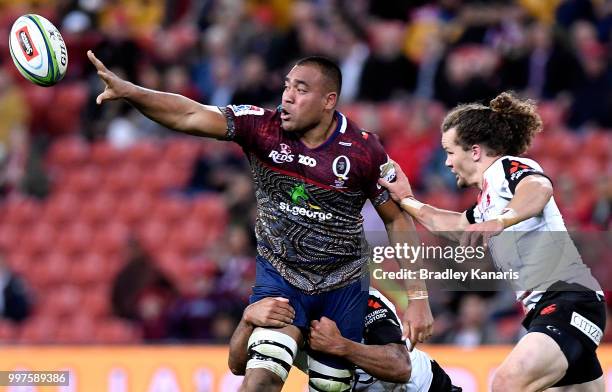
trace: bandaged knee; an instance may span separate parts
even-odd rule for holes
[[[308,360],[309,380],[309,392],[340,392],[351,391],[353,379],[354,374],[352,370],[346,369],[337,369],[326,365],[316,360],[309,356]]]
[[[283,333],[269,329],[259,327],[254,330],[249,339],[248,344],[248,354],[249,358],[246,368],[249,369],[261,368],[266,369],[279,376],[283,382],[286,380],[297,352],[297,344],[295,340],[289,336]]]

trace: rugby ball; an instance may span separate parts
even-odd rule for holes
[[[35,14],[28,14],[19,17],[14,23],[10,31],[9,46],[11,56],[19,72],[28,80],[38,85],[47,87],[55,84],[63,78],[66,72],[68,63],[68,55],[65,43],[57,28],[53,24],[43,17]]]

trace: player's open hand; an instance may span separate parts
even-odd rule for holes
[[[380,185],[385,187],[389,192],[392,198],[395,202],[400,203],[402,199],[409,197],[414,197],[409,181],[407,177],[401,168],[396,162],[392,161],[396,174],[396,178],[394,182],[389,182],[382,178],[378,182]]]
[[[247,306],[243,314],[243,319],[247,322],[254,326],[261,327],[266,327],[281,328],[292,324],[295,317],[295,312],[288,299],[279,297],[275,297],[273,298],[265,298]]]
[[[319,321],[315,320],[311,321],[309,337],[309,344],[311,349],[322,352],[334,355],[341,355],[344,347],[343,343],[344,339],[341,334],[335,322],[327,317],[322,317]]]
[[[427,298],[422,299],[410,300],[405,314],[403,320],[403,339],[408,339],[410,342],[410,349],[411,351],[417,344],[425,341],[430,338],[433,332],[433,318]]]
[[[503,231],[504,227],[500,221],[496,220],[487,221],[467,226],[460,240],[460,246],[464,247],[469,246],[473,247],[482,246],[486,249],[488,246],[488,242],[490,238],[499,234]]]
[[[97,96],[96,103],[100,104],[107,100],[113,100],[125,97],[127,90],[131,84],[128,82],[120,78],[114,73],[107,69],[105,65],[95,56],[91,50],[86,53],[89,59],[97,70],[97,74],[105,84],[105,90]]]

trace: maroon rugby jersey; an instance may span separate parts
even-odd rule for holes
[[[389,200],[389,193],[376,183],[383,174],[389,179],[395,174],[386,154],[375,136],[362,130],[337,111],[337,128],[325,143],[314,149],[307,148],[299,139],[299,134],[284,131],[281,127],[280,112],[247,105],[221,107],[228,121],[228,131],[226,139],[235,141],[242,147],[249,159],[255,186],[258,211],[255,229],[258,246],[258,254],[268,260],[288,282],[309,294],[321,293],[350,284],[365,274],[369,251],[363,234],[361,210],[367,198],[376,206]]]

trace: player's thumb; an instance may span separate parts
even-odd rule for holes
[[[107,88],[105,91],[98,95],[96,99],[96,103],[99,105],[103,103],[104,101],[108,100],[113,99],[113,96]]]
[[[378,184],[386,188],[391,184],[383,178],[381,178],[378,180]]]

